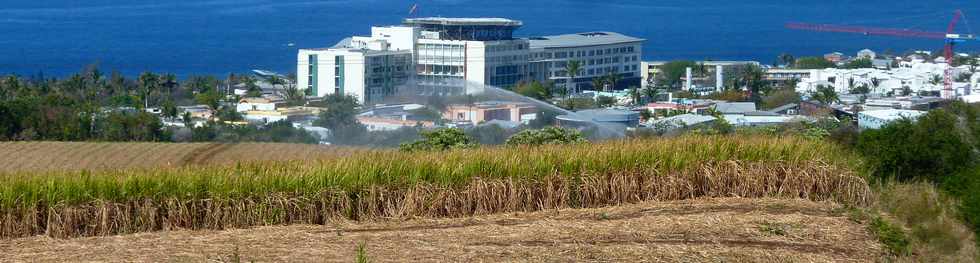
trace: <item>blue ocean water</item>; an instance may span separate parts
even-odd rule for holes
[[[529,36],[602,30],[615,31],[647,39],[643,54],[646,60],[690,59],[749,60],[771,63],[778,54],[785,52],[800,56],[839,51],[851,54],[863,48],[900,52],[912,49],[940,50],[942,41],[785,30],[783,24],[792,21],[908,28],[943,32],[955,9],[962,9],[968,18],[961,31],[972,31],[967,25],[973,16],[980,17],[980,0],[811,0],[784,1],[772,0],[609,0],[603,1],[569,0],[535,1],[499,0],[319,0],[47,0],[41,1],[5,0],[0,9],[0,74],[62,76],[78,71],[87,64],[98,63],[104,71],[116,70],[130,76],[143,71],[169,72],[184,76],[198,74],[225,74],[259,68],[283,72],[295,72],[296,49],[329,46],[346,36],[369,33],[370,25],[397,24],[406,16],[411,5],[417,3],[420,16],[469,17],[505,17],[525,21],[518,35]],[[960,51],[971,52],[980,49],[980,42],[960,45]]]

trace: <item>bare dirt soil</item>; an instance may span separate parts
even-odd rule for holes
[[[353,262],[358,245],[362,243],[371,262],[736,262],[873,262],[881,259],[883,250],[865,226],[850,220],[839,204],[797,200],[717,198],[670,202],[653,202],[605,208],[555,210],[530,213],[513,213],[457,219],[420,219],[378,222],[337,222],[326,226],[296,225],[220,231],[177,231],[62,240],[42,236],[18,239],[0,240],[0,262],[77,262],[81,261],[174,262]]]

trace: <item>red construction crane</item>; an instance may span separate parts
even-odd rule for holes
[[[795,23],[787,23],[785,26],[790,29],[830,32],[857,33],[867,35],[876,35],[917,38],[944,39],[945,43],[944,53],[947,65],[944,74],[944,82],[945,86],[941,97],[951,100],[954,96],[953,90],[952,67],[952,62],[955,44],[971,40],[977,40],[973,34],[957,34],[954,32],[957,24],[963,16],[962,10],[956,10],[952,19],[949,24],[945,33],[941,32],[930,32],[906,29],[880,28],[857,26],[852,26],[821,24]]]

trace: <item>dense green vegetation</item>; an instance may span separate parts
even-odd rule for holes
[[[817,69],[836,68],[836,64],[822,57],[803,57],[796,60],[794,67],[798,69]]]
[[[507,139],[506,144],[509,145],[527,145],[531,146],[560,144],[579,143],[587,142],[584,136],[579,131],[560,128],[558,127],[549,127],[539,130],[524,130]]]
[[[430,131],[422,131],[421,134],[422,139],[414,142],[405,143],[400,146],[400,150],[408,152],[423,151],[442,151],[456,149],[462,149],[475,148],[477,144],[474,139],[466,135],[462,129],[454,128],[449,128],[447,129],[441,129]]]
[[[869,166],[875,171],[874,175],[884,179],[895,179],[901,181],[912,181],[923,180],[939,185],[944,191],[960,200],[960,211],[962,218],[980,234],[980,194],[980,165],[977,154],[980,147],[980,106],[956,102],[943,109],[934,110],[914,121],[904,120],[892,123],[878,130],[864,131],[859,137],[856,148],[869,162]]]
[[[211,76],[192,76],[181,82],[172,74],[142,73],[134,80],[117,73],[106,76],[95,66],[88,66],[81,72],[62,79],[50,79],[39,76],[25,79],[17,76],[0,76],[0,141],[26,141],[37,140],[60,141],[218,141],[227,142],[248,141],[312,143],[318,141],[306,132],[287,125],[273,124],[267,128],[254,125],[230,125],[222,121],[242,121],[241,116],[233,109],[238,97],[224,95],[229,92],[222,88],[243,82],[256,89],[254,78],[232,74],[224,81]],[[175,122],[183,122],[186,127],[193,126],[189,116],[178,116],[178,105],[197,105],[208,105],[222,122],[209,122],[202,127],[192,128],[167,128],[162,124],[165,119]],[[159,109],[161,114],[149,113],[151,108]]]

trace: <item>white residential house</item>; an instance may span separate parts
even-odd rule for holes
[[[861,86],[867,86],[873,95],[901,95],[903,90],[907,88],[914,94],[922,92],[941,92],[944,87],[942,77],[945,73],[946,63],[932,63],[912,61],[903,61],[900,67],[889,69],[873,69],[869,68],[857,69],[838,69],[834,68],[818,70],[810,70],[809,76],[801,79],[797,86],[797,91],[805,94],[812,93],[817,87],[821,85],[834,87],[836,92],[840,94],[849,94],[851,89]],[[973,88],[970,83],[955,82],[953,87],[957,89],[957,95],[969,94]],[[969,73],[969,67],[961,66],[953,69],[954,76]]]
[[[253,111],[275,111],[280,106],[284,105],[285,101],[281,99],[275,98],[261,97],[256,98],[244,98],[239,101],[236,107],[236,111],[242,113]]]

